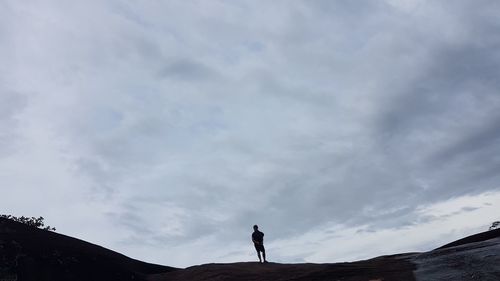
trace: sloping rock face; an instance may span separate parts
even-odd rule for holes
[[[487,280],[496,281],[500,280],[500,230],[485,232],[462,239],[446,245],[435,250],[417,255],[411,261],[417,265],[417,269],[415,275],[418,281],[432,280],[438,281],[443,280]]]
[[[87,281],[106,280],[110,281],[145,280],[147,275],[176,270],[175,268],[141,262],[104,248],[84,241],[53,232],[39,229],[6,219],[0,218],[0,280],[41,281],[68,281],[72,280],[79,281]]]

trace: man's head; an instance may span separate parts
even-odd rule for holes
[[[258,225],[254,225],[253,227],[254,231],[257,231],[258,229]]]

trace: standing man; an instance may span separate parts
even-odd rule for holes
[[[267,263],[264,245],[263,243],[264,233],[259,231],[257,225],[254,225],[253,227],[254,231],[252,234],[252,240],[253,242],[258,255],[259,261],[260,262],[262,263],[261,255],[260,252],[262,252],[264,263]]]

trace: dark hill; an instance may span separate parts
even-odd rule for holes
[[[50,231],[39,229],[0,217],[0,280],[17,275],[18,280],[48,281],[71,280],[85,281],[100,280],[118,281],[135,280],[144,280],[146,275],[176,270],[175,268],[147,263],[129,258],[121,254],[87,242]]]
[[[449,248],[472,243],[479,242],[495,238],[500,237],[500,229],[494,229],[496,230],[492,230],[480,233],[463,238],[447,244],[440,247],[435,250]]]

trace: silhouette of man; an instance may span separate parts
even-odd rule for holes
[[[259,231],[257,225],[254,225],[253,227],[254,231],[252,234],[252,240],[256,249],[260,264],[261,262],[262,264],[261,251],[263,257],[264,263],[267,263],[264,245],[263,243],[264,233]]]

